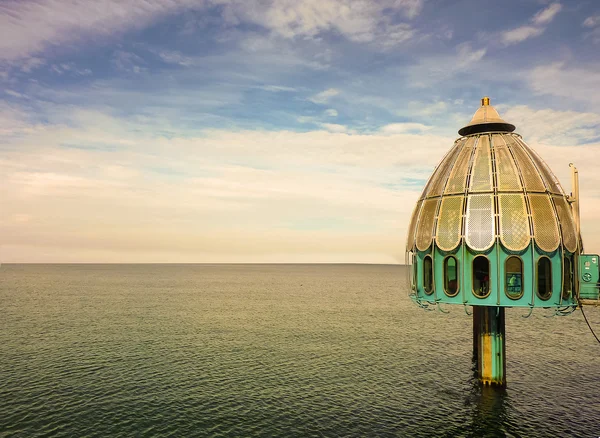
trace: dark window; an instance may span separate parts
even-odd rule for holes
[[[457,259],[453,256],[448,256],[444,261],[444,292],[449,296],[456,296],[458,293],[458,264]]]
[[[416,255],[413,255],[412,258],[412,265],[413,270],[412,275],[412,283],[413,289],[416,289],[417,283],[417,276],[418,270],[417,259]]]
[[[488,296],[490,292],[489,264],[487,257],[483,256],[476,256],[473,261],[473,292],[476,296],[480,298],[484,298]]]
[[[431,256],[427,255],[424,259],[423,269],[424,287],[426,294],[432,294],[434,285],[433,280],[433,267],[432,260]]]
[[[539,297],[543,300],[547,300],[551,298],[552,292],[552,277],[551,262],[548,257],[541,257],[538,261],[537,270],[537,293]]]
[[[519,299],[523,294],[523,264],[521,259],[515,255],[507,258],[505,265],[505,292],[508,297],[512,299]]]
[[[571,296],[572,292],[573,277],[572,272],[572,266],[570,258],[566,257],[563,260],[563,278],[562,295],[563,299],[567,299]]]

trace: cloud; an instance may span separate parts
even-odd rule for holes
[[[260,25],[285,38],[308,37],[315,37],[326,31],[334,31],[355,42],[370,42],[379,40],[388,45],[394,45],[410,39],[415,31],[406,23],[390,23],[388,17],[398,12],[408,19],[416,17],[422,10],[423,0],[384,0],[376,2],[368,0],[308,0],[300,2],[293,0],[274,0],[263,3],[264,7],[258,7],[253,3],[238,1],[225,3],[225,16],[232,25],[241,22],[252,22]]]
[[[599,101],[600,97],[600,76],[598,72],[600,68],[600,64],[581,64],[577,65],[559,62],[537,66],[526,73],[525,77],[531,89],[538,94],[543,94],[552,95],[585,102],[592,108],[600,109]]]
[[[592,28],[597,26],[600,25],[600,15],[594,15],[596,16],[591,16],[586,18],[582,24],[583,28],[584,27]]]
[[[595,44],[600,44],[600,15],[591,16],[586,18],[582,24],[583,27],[589,28],[592,30],[584,34],[584,39],[590,39]]]
[[[561,11],[562,7],[561,3],[554,3],[535,14],[531,21],[535,25],[540,26],[548,24],[552,21],[557,14]]]
[[[319,104],[326,104],[331,98],[340,94],[340,91],[337,89],[332,88],[325,90],[313,96],[308,98],[308,100],[314,103]]]
[[[274,92],[296,92],[297,88],[285,86],[273,85],[266,85],[257,87],[265,91]]]
[[[384,134],[393,134],[416,133],[421,133],[427,131],[431,129],[431,127],[423,124],[417,123],[394,123],[383,126],[379,131]]]
[[[337,117],[338,115],[338,111],[334,109],[329,109],[325,110],[324,114],[330,117]]]
[[[458,68],[464,69],[470,66],[474,63],[482,59],[485,55],[487,51],[485,48],[478,49],[474,49],[469,43],[464,43],[457,46],[457,56],[456,60]]]
[[[81,69],[77,68],[73,62],[67,62],[69,63],[52,64],[49,69],[54,73],[59,74],[57,75],[62,75],[66,73],[70,73],[77,76],[87,76],[92,74],[91,70],[87,68]]]
[[[145,64],[145,61],[141,57],[134,53],[121,50],[115,51],[111,60],[111,63],[116,70],[124,72],[137,74],[147,70],[140,64]]]
[[[320,126],[331,132],[342,133],[347,132],[347,127],[343,125],[337,124],[325,123],[321,123]]]
[[[270,0],[259,2],[208,0],[204,1],[188,0],[133,0],[125,2],[114,0],[99,0],[92,2],[83,2],[76,0],[42,0],[34,2],[6,1],[0,19],[0,61],[23,62],[51,47],[56,47],[93,40],[97,41],[99,37],[109,39],[147,26],[171,15],[193,10],[200,11],[212,8],[222,11],[224,23],[232,27],[245,23],[257,24],[284,38],[315,37],[323,32],[336,32],[355,42],[379,42],[388,47],[404,42],[414,36],[414,31],[407,23],[391,22],[389,17],[397,13],[410,20],[418,15],[422,8],[423,0],[384,0],[377,2],[366,0],[310,0],[299,2],[292,0]]]
[[[532,24],[521,26],[511,30],[506,31],[500,34],[500,38],[504,46],[508,46],[520,43],[528,39],[542,35],[545,31],[547,25],[551,23],[555,16],[561,11],[562,7],[561,3],[554,3],[546,8],[539,11],[531,18],[530,23]]]
[[[432,102],[434,103],[424,102],[410,102],[408,106],[411,113],[422,117],[429,117],[440,114],[446,113],[448,109],[448,104],[443,101]]]
[[[171,64],[175,64],[186,67],[189,67],[195,64],[192,58],[183,55],[177,51],[169,51],[163,50],[158,53],[159,57],[165,62]]]
[[[600,115],[593,113],[589,113],[574,111],[562,111],[550,109],[534,109],[526,105],[516,105],[503,112],[503,118],[516,125],[518,132],[528,139],[537,143],[542,143],[560,146],[570,146],[600,142]]]
[[[25,73],[29,73],[34,70],[38,68],[46,63],[43,59],[35,57],[30,57],[22,62],[20,66],[20,70]]]
[[[466,42],[456,46],[453,53],[445,52],[441,54],[420,57],[419,61],[407,69],[403,69],[403,73],[409,74],[409,85],[418,88],[426,88],[435,83],[450,79],[459,73],[467,71],[487,54],[487,48],[474,48],[471,43]]]
[[[507,31],[502,34],[502,42],[506,45],[511,45],[519,43],[528,39],[534,37],[541,35],[545,30],[545,29],[541,27],[529,26],[523,26],[518,28]]]
[[[317,118],[310,116],[298,116],[296,119],[298,123],[303,123],[301,124],[310,123],[317,123]]]
[[[3,12],[0,16],[0,60],[11,61],[27,58],[51,46],[56,46],[74,41],[82,41],[96,36],[111,37],[136,29],[142,28],[167,15],[190,8],[202,8],[205,3],[188,0],[134,0],[123,2],[116,0],[100,0],[92,2],[83,2],[75,0],[41,0],[36,2],[10,1],[3,3]]]
[[[7,89],[3,91],[8,95],[16,98],[25,99],[30,99],[30,97],[24,94],[15,91],[13,90]]]
[[[3,177],[0,193],[3,204],[0,231],[3,235],[2,260],[33,260],[35,254],[50,254],[46,260],[111,261],[134,260],[154,254],[154,261],[209,261],[243,258],[247,261],[258,255],[273,261],[293,260],[292,254],[354,254],[352,261],[375,261],[400,255],[407,220],[420,188],[402,181],[425,179],[439,158],[452,144],[452,138],[406,133],[347,134],[343,125],[323,124],[324,130],[304,132],[245,130],[235,132],[224,130],[204,130],[200,135],[182,135],[166,138],[157,133],[158,122],[152,119],[141,122],[120,120],[102,112],[55,106],[47,110],[61,114],[66,123],[38,125],[28,122],[26,112],[6,111],[21,128],[16,136],[5,137],[6,147],[0,156],[0,173]],[[314,217],[316,211],[324,222],[337,223],[333,228],[326,223],[309,234],[295,227],[299,220]],[[324,241],[330,246],[326,252],[317,249]],[[27,223],[16,221],[14,217],[28,217]],[[355,253],[349,247],[362,248]],[[329,261],[341,260],[331,255]]]
[[[378,43],[381,48],[386,49],[391,49],[401,44],[414,38],[417,32],[410,24],[403,23],[392,25],[383,25],[379,34],[373,37]]]

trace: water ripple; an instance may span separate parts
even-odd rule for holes
[[[580,316],[576,314],[568,318],[545,318],[539,313],[526,320],[514,309],[507,311],[508,390],[502,391],[480,388],[473,376],[471,357],[471,321],[460,308],[447,315],[414,308],[400,287],[404,279],[401,266],[244,265],[3,265],[0,280],[0,437],[61,436],[139,436],[284,437],[433,436],[600,436],[600,415],[597,404],[600,391],[600,355]],[[600,328],[600,312],[594,309],[587,312],[592,324]]]

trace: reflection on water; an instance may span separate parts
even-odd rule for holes
[[[500,387],[481,385],[475,376],[471,382],[472,388],[469,400],[472,411],[472,428],[469,435],[473,437],[492,436],[504,436],[506,433],[506,426],[509,422],[507,412],[509,409],[509,398],[506,389]]]
[[[297,437],[314,436],[526,436],[600,436],[600,414],[596,406],[600,389],[600,354],[580,315],[547,319],[538,311],[525,320],[515,308],[507,310],[507,390],[480,386],[472,372],[472,320],[461,307],[445,306],[449,313],[423,311],[411,303],[402,287],[405,277],[402,267],[341,265],[1,265],[0,282],[0,436],[273,436]],[[586,311],[592,325],[600,328],[600,308]]]

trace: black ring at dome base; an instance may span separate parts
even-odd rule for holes
[[[512,132],[515,130],[515,126],[511,124],[507,123],[484,123],[480,124],[470,125],[461,128],[458,132],[459,135],[464,136],[485,132]]]

